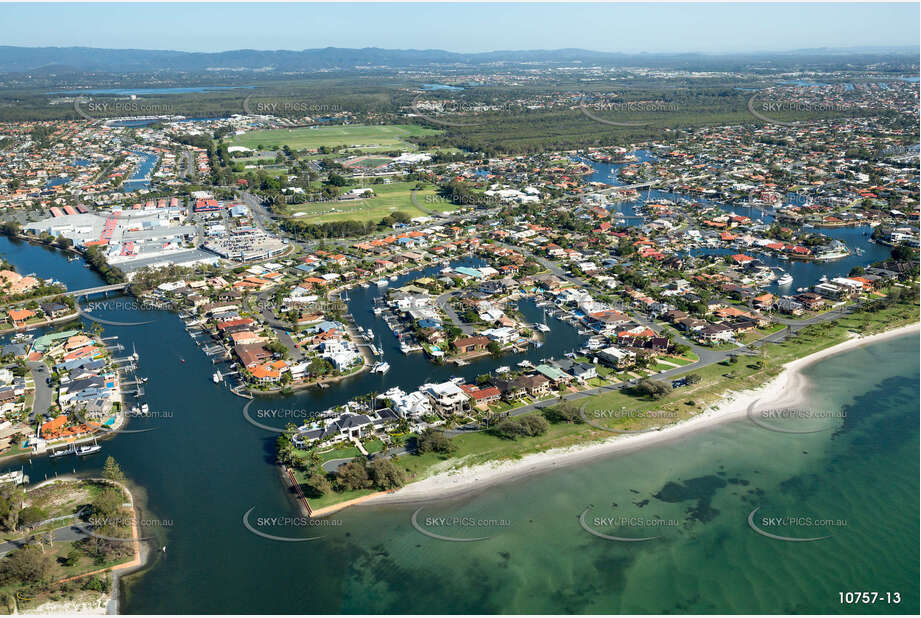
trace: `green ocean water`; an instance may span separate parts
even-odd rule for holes
[[[418,506],[362,508],[341,515],[343,533],[328,545],[336,556],[334,594],[341,604],[322,608],[347,612],[668,613],[918,613],[919,395],[919,349],[917,337],[906,337],[863,347],[806,369],[812,390],[808,407],[837,413],[811,427],[827,426],[827,430],[803,435],[768,431],[744,420],[682,438],[671,443],[498,486],[463,501],[426,505],[416,518],[424,529],[446,537],[490,537],[477,542],[449,542],[426,537],[411,526],[410,517]],[[761,516],[813,518],[811,526],[800,522],[762,528],[774,534],[796,538],[831,535],[816,542],[782,542],[755,533],[748,525],[747,516],[757,506]],[[899,592],[900,604],[841,605],[839,591]],[[621,537],[659,537],[645,542],[612,541],[591,535],[579,524],[579,513],[591,506],[585,522],[600,532]],[[441,516],[486,520],[448,525],[428,518]],[[637,518],[619,526],[605,525],[598,517]],[[815,525],[820,518],[834,525]]]

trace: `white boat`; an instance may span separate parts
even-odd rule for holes
[[[375,282],[378,287],[383,287],[389,285],[389,281],[386,279],[382,279]]]
[[[373,308],[372,311],[374,315],[379,316],[382,314],[382,308],[378,306]]]
[[[362,288],[369,288],[370,286],[370,284],[366,282],[362,282],[361,285]]]
[[[375,365],[371,370],[373,373],[384,374],[388,372],[390,368],[389,363],[385,362],[380,362]]]
[[[212,381],[216,384],[220,382],[222,377],[220,371],[218,370],[217,372],[216,370],[212,376]]]
[[[533,364],[529,361],[528,360],[524,360],[516,364],[519,365],[517,366],[524,368],[533,368]]]
[[[504,374],[509,372],[510,371],[510,367],[506,366],[502,366],[500,367],[499,367],[495,370],[497,374]]]
[[[390,281],[396,281],[398,277],[396,276],[398,275],[391,275],[390,277]]]
[[[823,283],[828,281],[828,280],[827,276],[823,274],[819,279],[819,281]]]
[[[95,437],[94,440],[94,444],[90,445],[80,446],[76,448],[75,454],[78,456],[83,456],[92,454],[100,451],[102,447],[96,443]]]
[[[777,279],[777,284],[781,286],[786,286],[790,285],[793,281],[793,277],[788,273],[784,273],[781,277]]]
[[[535,325],[535,329],[541,332],[549,332],[552,330],[545,324],[540,323]]]
[[[145,404],[142,404],[140,409],[143,414],[147,414],[149,411],[149,407],[147,403],[143,403]]]
[[[67,448],[57,451],[53,451],[49,454],[49,458],[54,458],[61,457],[67,455],[74,454],[75,450],[73,444]]]

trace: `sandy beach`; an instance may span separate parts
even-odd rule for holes
[[[610,439],[581,446],[550,450],[525,456],[517,460],[490,463],[441,472],[418,482],[412,483],[390,494],[376,495],[364,501],[362,505],[372,505],[421,502],[461,496],[500,483],[616,453],[627,452],[671,440],[745,416],[750,405],[758,403],[755,409],[766,407],[777,408],[795,406],[805,400],[807,381],[801,372],[804,368],[823,359],[875,342],[919,332],[921,325],[917,323],[871,336],[855,336],[849,340],[786,364],[779,375],[759,388],[747,391],[727,392],[720,402],[694,417],[648,433],[615,436]]]

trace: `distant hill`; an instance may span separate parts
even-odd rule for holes
[[[238,70],[298,71],[345,70],[373,67],[403,68],[449,66],[476,66],[530,63],[578,63],[609,66],[651,66],[706,69],[759,61],[789,66],[791,62],[818,64],[837,64],[851,57],[859,57],[861,62],[888,61],[917,62],[917,50],[905,48],[881,49],[821,49],[743,54],[623,54],[574,49],[518,51],[499,51],[467,54],[440,50],[407,50],[328,48],[297,51],[238,50],[208,53],[129,49],[102,49],[83,47],[26,47],[0,46],[0,73],[40,72],[44,74],[88,71],[119,72]]]

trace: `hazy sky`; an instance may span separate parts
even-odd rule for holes
[[[40,46],[76,46],[207,51],[238,49],[304,49],[326,47],[377,47],[393,49],[441,49],[463,52],[510,50],[575,48],[621,52],[705,52],[768,51],[821,47],[888,46],[919,46],[919,4],[617,4],[120,4],[0,4],[3,45]]]

